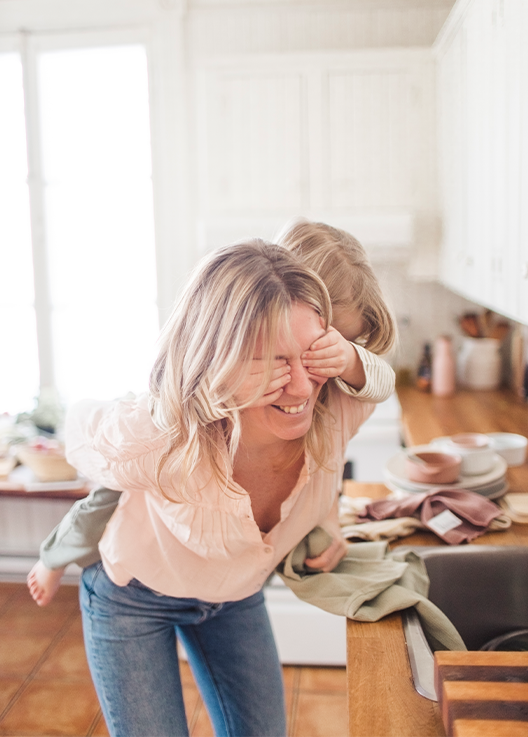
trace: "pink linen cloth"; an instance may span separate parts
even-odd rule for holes
[[[379,500],[368,504],[363,512],[358,515],[359,520],[380,520],[389,518],[408,517],[414,517],[418,519],[428,528],[433,530],[441,539],[450,544],[458,544],[468,542],[485,533],[488,527],[493,520],[503,514],[503,510],[486,498],[475,492],[457,489],[441,489],[431,492],[427,492],[420,494],[413,494],[403,499],[397,500]],[[434,525],[434,519],[447,510],[460,520],[459,524],[451,529],[443,531]]]

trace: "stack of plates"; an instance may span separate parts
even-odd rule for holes
[[[477,475],[461,475],[456,482],[449,484],[434,484],[418,483],[408,479],[405,468],[406,452],[402,450],[390,458],[386,464],[384,472],[385,481],[388,488],[395,492],[403,492],[407,494],[429,492],[439,489],[456,489],[469,490],[480,494],[490,499],[496,499],[503,496],[508,491],[508,484],[506,478],[507,463],[501,456],[495,455],[493,467],[488,473]],[[413,447],[413,452],[428,451],[434,450],[429,444],[423,446]]]

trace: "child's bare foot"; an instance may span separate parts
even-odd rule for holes
[[[59,588],[60,584],[65,568],[53,570],[47,569],[41,561],[39,560],[31,570],[27,577],[27,583],[31,596],[39,606],[44,606],[50,603]]]

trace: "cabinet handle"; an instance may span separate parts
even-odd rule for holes
[[[521,271],[523,280],[524,279],[528,279],[528,261],[525,261],[522,265]]]

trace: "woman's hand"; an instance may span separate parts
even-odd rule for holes
[[[277,359],[273,361],[271,379],[267,387],[263,396],[251,403],[251,407],[257,407],[264,406],[275,403],[283,393],[283,388],[291,379],[291,370],[289,365],[285,359]],[[242,386],[234,396],[234,398],[238,405],[244,405],[254,396],[257,389],[261,386],[264,373],[263,365],[263,361],[259,359],[252,359],[250,372]]]
[[[359,390],[365,385],[366,379],[362,363],[357,352],[352,344],[344,339],[342,335],[334,328],[330,326],[325,334],[311,345],[309,350],[302,354],[302,362],[310,374],[327,378],[341,377],[347,383]]]
[[[342,538],[334,538],[330,546],[320,555],[315,558],[307,558],[304,562],[308,567],[320,570],[324,572],[329,572],[333,570],[345,556],[348,548],[346,541]]]

